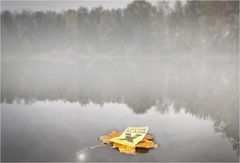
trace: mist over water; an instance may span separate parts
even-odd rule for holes
[[[187,161],[212,162],[230,161],[237,162],[239,158],[239,108],[238,104],[239,94],[238,78],[239,28],[239,1],[224,2],[191,1],[184,3],[178,2],[172,7],[165,1],[161,1],[155,5],[144,1],[136,1],[129,4],[126,8],[109,10],[101,8],[70,10],[63,12],[34,12],[26,11],[19,13],[13,13],[6,11],[1,13],[2,23],[1,94],[1,157],[2,161],[136,161]],[[75,155],[77,151],[100,143],[96,138],[113,130],[122,130],[129,126],[148,126],[150,133],[154,134],[160,147],[143,154],[138,154],[134,156],[124,155],[108,146],[89,151],[80,156]]]
[[[217,161],[221,160],[230,161],[236,161],[239,150],[238,137],[238,99],[235,61],[215,59],[202,61],[177,58],[123,59],[105,59],[63,60],[47,61],[31,60],[5,60],[2,65],[3,76],[2,81],[2,113],[4,117],[2,121],[3,137],[2,135],[4,152],[2,157],[8,160],[41,161],[75,160],[73,149],[78,150],[84,147],[99,144],[97,137],[114,129],[121,130],[128,126],[148,126],[163,145],[160,149],[159,154],[153,151],[151,155],[143,157],[129,158],[121,157],[115,154],[113,159],[107,158],[102,161],[144,161],[153,160],[172,161],[176,160],[195,161]],[[169,151],[163,147],[170,145],[172,150],[178,147],[177,143],[188,150],[195,147],[190,146],[189,137],[202,144],[203,148],[209,153],[207,158],[192,156],[170,156],[167,152],[164,156],[153,159],[152,155],[160,155],[162,150]],[[25,145],[34,143],[37,147],[39,142],[50,139],[59,139],[60,149],[40,146],[38,150],[52,151],[55,157],[34,155],[34,150]],[[91,157],[86,160],[99,161],[103,153],[96,153],[101,149],[90,153]],[[23,155],[17,156],[10,151],[18,146],[23,148]],[[218,149],[211,150],[210,146],[214,146],[222,142],[224,149],[227,145],[229,150],[225,151]],[[66,139],[76,144],[72,146],[54,134],[65,135]],[[33,140],[29,142],[21,141],[27,139],[21,135],[31,135]],[[177,139],[170,144],[171,138],[167,139],[171,135],[175,135]],[[42,137],[32,135],[37,131]],[[201,125],[209,121],[207,127]],[[192,136],[191,132],[196,132],[199,134]],[[213,138],[208,138],[208,134],[213,134]],[[19,142],[11,146],[9,142]],[[107,119],[107,123],[99,119]],[[68,146],[69,152],[64,148]],[[93,135],[87,140],[88,135]],[[171,118],[171,115],[177,119]]]

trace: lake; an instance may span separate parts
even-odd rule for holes
[[[1,74],[1,153],[2,161],[60,161],[119,162],[123,161],[132,162],[175,162],[239,162],[239,132],[238,79],[238,63],[233,57],[221,58],[214,57],[210,58],[170,57],[129,58],[99,57],[88,58],[68,59],[61,58],[51,59],[35,59],[31,58],[27,59],[20,58],[16,59],[2,59]],[[130,126],[149,127],[149,133],[153,134],[160,147],[141,154],[131,155],[123,154],[107,145],[84,152],[80,155],[75,154],[80,150],[100,144],[98,137],[114,130],[122,130]]]

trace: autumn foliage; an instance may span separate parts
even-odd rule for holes
[[[117,149],[121,152],[127,154],[135,154],[138,148],[139,149],[145,149],[147,150],[153,148],[157,148],[159,145],[154,142],[154,136],[150,134],[146,134],[142,141],[141,141],[134,147],[127,146],[122,144],[115,143],[110,141],[112,138],[120,136],[122,132],[116,131],[112,131],[112,132],[106,135],[100,136],[99,139],[103,144],[108,144],[113,146],[111,147]]]

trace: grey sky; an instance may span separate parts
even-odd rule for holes
[[[114,8],[122,8],[126,7],[128,3],[132,2],[134,0],[104,0],[90,0],[70,1],[64,0],[66,1],[61,0],[59,1],[55,0],[49,1],[42,1],[44,0],[39,1],[35,0],[30,0],[32,1],[1,1],[1,10],[9,10],[13,11],[15,10],[20,11],[24,9],[27,10],[34,10],[32,11],[40,10],[44,11],[49,10],[60,11],[70,9],[78,9],[80,5],[81,6],[85,7],[90,8],[96,7],[101,5],[102,7],[111,9]],[[157,1],[152,1],[153,3]]]
[[[55,11],[59,11],[71,9],[78,9],[80,6],[85,7],[90,9],[94,7],[102,6],[103,8],[110,9],[124,8],[130,3],[134,1],[135,0],[0,0],[1,4],[1,11],[5,10],[16,11],[28,10],[37,11],[49,11],[47,10]],[[150,2],[154,5],[156,5],[158,1],[162,1],[160,0],[145,0]],[[170,7],[173,7],[176,0],[168,0],[170,3]],[[186,0],[179,0],[185,4]]]

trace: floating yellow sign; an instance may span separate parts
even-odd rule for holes
[[[148,127],[129,127],[127,128],[126,128],[122,134],[118,137],[116,137],[109,140],[112,142],[113,142],[125,145],[132,147],[133,147],[142,140],[143,140],[143,139],[146,134],[148,130]]]

